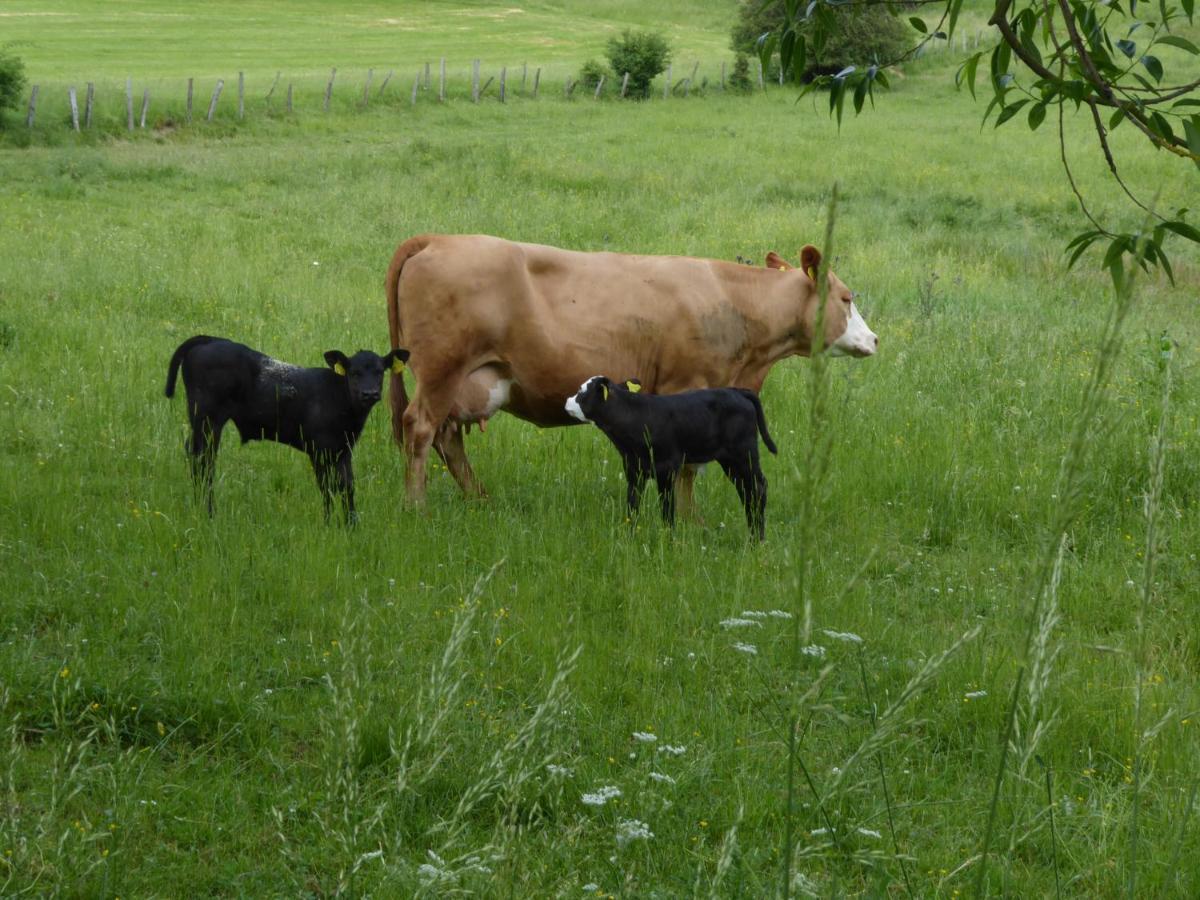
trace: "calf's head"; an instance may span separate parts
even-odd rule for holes
[[[874,355],[878,346],[878,337],[867,324],[855,304],[855,294],[829,269],[826,274],[827,292],[824,316],[824,346],[829,355],[863,357]],[[821,254],[814,246],[806,245],[801,252],[800,272],[793,275],[802,291],[801,301],[803,305],[801,318],[803,329],[801,353],[806,356],[811,353],[819,294],[816,281],[820,272]],[[794,268],[772,251],[766,258],[767,267],[788,272]]]
[[[635,379],[621,384],[604,376],[596,375],[584,382],[577,393],[566,400],[565,409],[570,415],[582,422],[594,422],[600,410],[614,393],[637,393],[642,385]]]
[[[326,361],[336,374],[344,378],[351,405],[358,410],[369,410],[381,397],[384,374],[389,371],[399,372],[410,355],[408,350],[396,349],[382,357],[370,351],[360,350],[350,358],[338,350],[329,350],[323,355]]]

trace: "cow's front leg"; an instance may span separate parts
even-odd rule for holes
[[[485,490],[475,474],[466,456],[463,437],[464,427],[451,419],[447,419],[438,430],[432,444],[465,496],[474,499],[486,499],[487,495]]]
[[[441,377],[436,373],[423,373],[417,374],[417,385],[411,402],[405,410],[402,418],[406,459],[405,483],[408,502],[414,506],[422,506],[425,500],[427,480],[427,462],[430,448],[433,444],[438,429],[448,416],[462,375]],[[427,389],[426,385],[437,386]]]
[[[703,469],[703,465],[693,465],[689,464],[683,466],[679,471],[676,477],[676,483],[678,498],[678,508],[681,515],[686,519],[700,525],[705,525],[703,518],[700,514],[695,502],[693,490],[696,475]]]

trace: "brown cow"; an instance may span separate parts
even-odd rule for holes
[[[399,244],[389,269],[386,284],[391,345],[409,349],[416,388],[410,404],[401,376],[392,376],[391,397],[394,436],[407,455],[406,490],[410,502],[424,502],[428,450],[433,445],[466,495],[482,496],[484,492],[465,457],[463,430],[503,410],[543,427],[577,424],[563,406],[583,381],[599,373],[621,379],[637,377],[649,393],[668,393],[713,386],[739,386],[758,392],[772,365],[787,356],[810,354],[818,296],[815,279],[822,258],[813,246],[804,246],[798,270],[769,253],[766,269],[699,258],[579,252],[485,236],[420,235]],[[833,355],[870,356],[879,342],[856,309],[851,291],[830,271],[823,343]],[[680,506],[690,507],[693,470],[686,470],[680,482]]]

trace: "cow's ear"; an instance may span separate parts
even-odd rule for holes
[[[398,375],[402,373],[405,364],[410,356],[410,352],[405,349],[398,348],[391,351],[385,360],[385,365],[390,368],[393,373]]]
[[[325,352],[324,357],[328,365],[333,369],[335,373],[341,376],[346,376],[346,368],[348,361],[346,357],[341,351],[335,350]]]
[[[793,268],[775,252],[772,251],[767,254],[765,262],[768,268],[776,269],[782,271],[787,271]]]
[[[625,382],[626,388],[632,393],[636,393],[640,392],[642,386],[640,381],[637,379],[631,379]]]
[[[820,252],[813,245],[805,245],[801,251],[801,266],[804,271],[815,283],[822,259]]]

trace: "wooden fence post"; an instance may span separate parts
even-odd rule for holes
[[[446,61],[444,57],[440,59],[439,92],[439,102],[445,102],[446,96],[445,88],[446,76]]]
[[[143,94],[139,128],[144,129],[146,126],[146,120],[150,97],[148,88],[145,88]]]
[[[479,79],[480,59],[474,59],[472,69],[472,96],[473,102],[478,103],[480,91],[479,86]]]
[[[726,72],[726,63],[722,61],[721,72],[720,87],[723,92],[725,90]]]
[[[324,99],[324,111],[328,112],[330,105],[332,91],[334,82],[336,75],[336,68],[333,68],[327,86]]]
[[[214,116],[220,94],[223,88],[223,79],[218,79],[214,88],[207,115],[206,121],[211,122]]]
[[[132,79],[127,77],[126,86],[126,101],[127,123],[127,130],[132,131],[134,126],[132,91]]]
[[[366,107],[369,103],[369,92],[372,80],[373,80],[373,69],[369,68],[363,91],[363,106]]]
[[[94,83],[89,82],[87,85],[87,90],[85,106],[85,112],[84,127],[90,129],[92,125],[92,118],[94,98]]]
[[[502,67],[500,75],[499,88],[499,99],[501,103],[505,103],[506,93],[506,67]]]
[[[76,91],[75,87],[71,86],[68,91],[69,101],[71,112],[72,126],[74,131],[79,132],[80,130]]]
[[[410,105],[415,106],[417,96],[421,81],[421,74],[418,70],[413,86],[411,96]]]
[[[265,98],[266,102],[269,103],[281,78],[281,72],[277,72],[277,73],[270,89]]]
[[[393,75],[393,70],[389,70],[382,83],[377,96],[382,97],[385,90],[389,82]]]
[[[535,75],[532,95],[535,100],[537,97],[538,92],[540,77],[540,67],[538,67],[535,72]]]
[[[289,83],[287,91],[286,106],[286,110],[289,115],[293,112],[293,84]]]
[[[594,100],[598,100],[600,98],[605,78],[603,75],[599,79],[597,85],[594,96]]]
[[[186,105],[186,120],[189,124],[192,120],[193,106],[193,86],[194,79],[189,77],[187,82]]]
[[[36,107],[39,90],[39,85],[36,84],[32,86],[27,115],[26,124],[28,128],[32,128],[34,123]]]
[[[427,60],[424,64],[424,79],[422,89],[428,91],[430,86],[430,64]]]
[[[668,67],[664,83],[663,94],[664,101],[668,98],[671,85],[672,71],[671,66]]]
[[[630,72],[626,72],[623,77],[620,95],[623,100],[626,97],[627,89],[630,76]]]
[[[523,63],[522,68],[521,94],[524,94],[526,89],[527,81],[527,63]]]
[[[245,91],[244,72],[239,71],[238,86],[238,120],[241,121],[244,117],[244,97]]]

